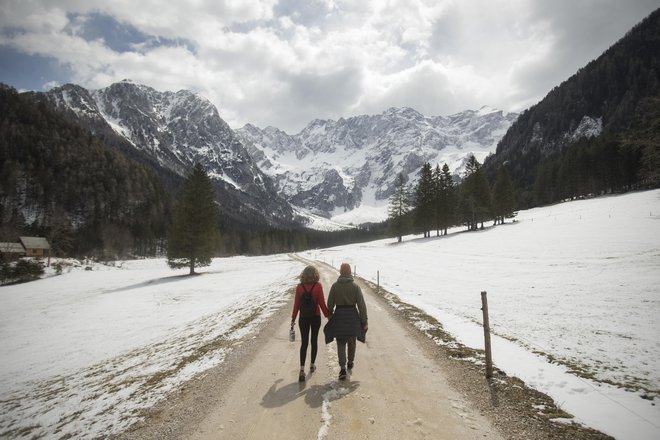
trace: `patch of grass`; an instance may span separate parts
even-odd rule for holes
[[[32,434],[34,430],[41,428],[41,425],[32,425],[2,432],[0,432],[0,438],[15,438],[24,437],[28,436]],[[39,438],[34,435],[32,435],[32,438]]]
[[[660,396],[660,390],[655,390],[648,387],[648,381],[646,380],[630,376],[624,376],[624,381],[618,381],[599,377],[597,372],[591,367],[572,359],[558,358],[550,354],[534,349],[533,353],[545,358],[551,363],[567,367],[569,373],[581,378],[589,380],[598,383],[606,384],[632,392],[638,393],[641,392],[645,393],[643,398],[650,398],[649,401]],[[609,371],[613,372],[620,371],[620,368],[615,366],[603,366],[600,368],[604,371]],[[603,362],[597,361],[601,366]]]
[[[249,315],[245,317],[231,327],[225,334],[214,339],[194,349],[192,353],[182,358],[172,368],[150,375],[144,383],[143,388],[152,389],[156,388],[169,378],[174,377],[181,371],[189,365],[203,358],[213,352],[230,347],[233,343],[228,336],[243,328],[251,323],[262,315],[263,311],[263,307],[258,307],[250,311]]]

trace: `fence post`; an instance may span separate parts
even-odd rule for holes
[[[486,374],[486,378],[492,378],[493,372],[492,360],[491,345],[489,323],[488,309],[487,298],[487,292],[482,290],[481,294],[483,317],[484,334],[485,342]]]

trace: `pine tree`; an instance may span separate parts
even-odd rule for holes
[[[444,208],[442,203],[443,177],[439,164],[436,164],[436,168],[434,170],[432,175],[433,189],[433,224],[436,231],[436,236],[440,236],[442,228],[442,217]]]
[[[505,166],[501,166],[498,171],[496,179],[493,188],[493,193],[492,197],[493,203],[493,212],[498,222],[504,223],[505,218],[511,218],[516,215],[514,214],[515,206],[515,194],[512,182],[509,173]]]
[[[434,193],[433,184],[433,175],[431,165],[427,162],[422,167],[420,171],[420,177],[415,192],[415,210],[414,217],[417,230],[423,232],[425,238],[430,236],[430,229],[432,224],[434,208],[433,205],[433,197]]]
[[[444,233],[446,236],[448,227],[453,225],[456,217],[456,189],[447,164],[445,163],[442,168],[442,171],[439,179],[440,187],[439,206],[440,214],[440,224],[442,229],[444,229]]]
[[[466,162],[465,178],[466,178],[477,172],[481,167],[481,165],[474,155],[475,154],[470,154],[468,157],[467,164]]]
[[[195,266],[210,266],[218,235],[217,229],[218,211],[215,200],[215,194],[212,183],[202,166],[198,163],[187,178],[175,204],[172,224],[169,230],[167,251],[168,265],[172,268],[189,267],[191,276],[194,272]]]
[[[477,224],[481,222],[481,228],[483,228],[483,224],[492,214],[492,204],[489,184],[484,170],[474,155],[470,155],[466,168],[464,180],[461,186],[461,202],[463,218],[464,222],[468,225],[468,229],[473,230],[477,230]]]
[[[492,205],[491,190],[484,169],[480,168],[473,176],[474,180],[475,197],[477,202],[476,213],[477,222],[481,222],[481,230],[484,226],[483,223],[487,220],[492,218]]]
[[[407,214],[410,208],[410,195],[406,186],[405,177],[400,173],[397,178],[395,185],[395,189],[389,201],[388,214],[391,230],[398,238],[398,242],[402,242],[402,236],[406,228],[406,224]]]

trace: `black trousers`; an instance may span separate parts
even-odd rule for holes
[[[318,336],[321,323],[321,317],[319,315],[312,317],[299,317],[299,327],[301,335],[300,362],[301,367],[305,365],[307,349],[310,341],[310,330],[311,332],[311,363],[314,364],[315,362],[318,350]]]

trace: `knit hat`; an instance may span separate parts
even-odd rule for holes
[[[347,263],[342,263],[340,267],[340,275],[350,276],[351,274],[351,266]]]

